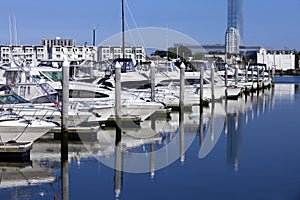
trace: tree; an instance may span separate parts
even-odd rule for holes
[[[157,55],[161,57],[161,58],[166,57],[167,53],[165,52],[167,51],[157,50],[155,52],[150,55],[155,56]]]
[[[186,60],[187,58],[192,56],[192,52],[188,47],[184,46],[179,46],[179,47],[174,47],[168,48],[168,51],[171,52],[172,57],[173,56],[175,55],[176,57],[174,58],[177,58],[177,48],[178,48],[178,57],[183,58],[183,60]]]
[[[161,58],[168,57],[168,59],[176,59],[177,57],[178,56],[174,53],[170,51],[166,52],[168,51],[156,50],[155,52],[150,55],[157,55],[161,57]]]
[[[184,46],[179,46],[178,49],[178,56],[177,53],[177,46],[176,48],[172,47],[168,48],[168,51],[157,50],[152,54],[150,55],[157,55],[161,57],[162,58],[167,57],[169,61],[169,59],[175,59],[180,58],[182,60],[187,60],[187,58],[192,56],[192,52],[188,47]]]
[[[200,52],[196,53],[195,53],[193,57],[195,61],[196,60],[205,60],[205,54]]]

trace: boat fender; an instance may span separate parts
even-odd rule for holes
[[[59,108],[60,107],[59,102],[58,100],[55,100],[54,103],[55,108]]]

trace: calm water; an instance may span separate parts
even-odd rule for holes
[[[69,199],[124,199],[128,200],[139,199],[207,199],[252,199],[266,199],[279,200],[300,199],[300,77],[276,77],[276,84],[274,89],[267,90],[263,93],[245,96],[236,101],[220,102],[204,111],[202,131],[199,131],[200,116],[197,111],[184,113],[184,122],[179,126],[179,113],[173,113],[171,121],[160,121],[156,122],[156,129],[161,133],[150,140],[131,137],[130,131],[124,135],[122,146],[123,152],[116,155],[113,146],[108,143],[99,145],[87,143],[81,144],[71,143],[69,151]],[[32,164],[28,166],[9,168],[2,163],[0,174],[0,199],[61,199],[61,176],[59,142],[40,141],[35,144],[31,154]],[[117,171],[107,166],[115,164],[115,155],[120,159],[120,164],[124,172]],[[138,173],[131,173],[135,171],[147,170],[150,172]],[[164,151],[151,154],[151,149]],[[182,146],[187,149],[183,155]],[[119,188],[120,196],[116,197]]]

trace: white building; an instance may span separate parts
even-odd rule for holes
[[[57,60],[61,60],[66,57],[70,60],[75,61],[80,61],[84,60],[97,61],[97,47],[93,46],[76,46],[76,41],[72,39],[62,39],[58,37],[54,39],[42,39],[42,45],[36,46],[27,46],[23,45],[11,46],[13,45],[5,46],[0,46],[0,63],[11,63],[14,55],[22,55],[25,59],[27,63],[35,65],[39,62],[43,60],[47,60],[52,59]]]
[[[22,56],[26,61],[26,63],[33,63],[35,64],[40,61],[48,58],[48,55],[46,47],[42,46],[28,46],[18,45],[16,46],[11,45],[7,46],[0,46],[0,62],[3,63],[11,63],[13,60],[14,56]]]
[[[98,58],[99,62],[102,62],[115,59],[118,58],[122,58],[123,56],[122,47],[118,46],[101,46],[99,47],[98,48]],[[135,46],[137,47],[132,46],[130,47],[128,46],[124,48],[125,53],[124,56],[126,58],[132,58],[132,59],[137,61],[138,62],[142,62],[146,61],[146,57],[145,48],[140,46]]]
[[[66,57],[70,60],[77,61],[86,60],[97,61],[97,47],[91,46],[63,46],[55,45],[48,49],[49,53],[52,56],[49,58],[53,59],[60,60]]]
[[[261,48],[257,53],[257,63],[260,63],[267,64],[267,66],[271,67],[275,67],[275,69],[280,70],[296,69],[295,68],[295,52],[291,50],[268,50],[264,48]]]
[[[72,39],[63,39],[59,37],[54,38],[56,39],[49,39],[43,38],[41,43],[42,45],[47,47],[48,48],[54,46],[76,46],[76,40]]]
[[[240,38],[238,29],[237,29],[233,27],[229,27],[226,32],[225,41],[225,50],[227,54],[239,54]]]
[[[59,60],[65,58],[63,57],[67,57],[68,59],[77,61],[86,60],[97,61],[97,48],[94,46],[86,46],[88,45],[81,46],[77,46],[76,44],[76,40],[72,39],[63,39],[59,37],[54,38],[56,39],[42,39],[42,45],[47,47],[47,48],[49,55],[49,59],[57,59]]]

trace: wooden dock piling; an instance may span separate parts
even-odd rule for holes
[[[204,67],[205,66],[201,65],[200,70],[200,113],[203,113],[203,104],[204,106],[203,92],[204,76]]]
[[[63,64],[62,71],[63,76],[62,85],[62,109],[61,113],[62,117],[61,122],[61,135],[62,133],[61,142],[61,164],[62,190],[62,199],[64,200],[68,200],[69,198],[69,190],[68,185],[69,187],[68,166],[68,119],[69,99],[69,66],[70,68],[69,62],[65,59]]]
[[[235,69],[234,73],[235,77],[235,85],[238,85],[238,69],[239,69],[237,64],[235,64]]]
[[[185,96],[184,98],[185,92],[185,67],[186,67],[184,63],[182,61],[182,64],[180,66],[180,93],[179,106],[182,108],[184,108],[184,100]]]
[[[227,98],[227,94],[229,93],[227,93],[228,79],[228,68],[229,67],[225,66],[225,89],[226,87],[225,92],[225,98]]]
[[[121,116],[121,66],[119,62],[117,62],[115,68],[115,119],[118,126],[119,119]]]
[[[151,101],[154,102],[155,100],[155,68],[156,68],[154,63],[152,62],[150,66],[150,70],[151,86]]]
[[[214,84],[215,80],[214,77],[215,69],[214,65],[214,61],[212,62],[211,63],[211,101],[215,101]]]

